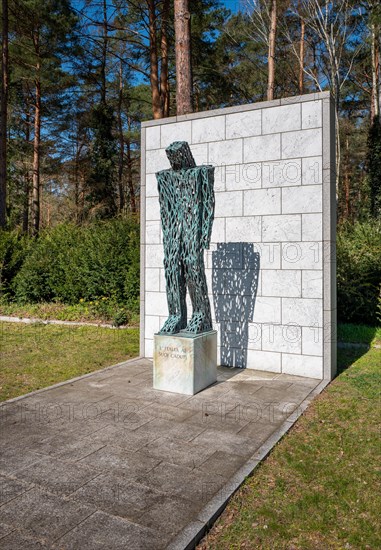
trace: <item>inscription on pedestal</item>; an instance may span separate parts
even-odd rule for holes
[[[187,359],[187,355],[189,351],[182,347],[176,347],[163,345],[159,345],[158,353],[158,357],[185,360]]]
[[[215,330],[198,335],[186,336],[155,334],[154,339],[154,389],[189,395],[193,395],[217,381],[217,335]]]

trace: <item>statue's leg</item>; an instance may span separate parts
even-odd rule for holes
[[[169,239],[168,243],[164,248],[164,261],[166,284],[166,290],[169,315],[159,333],[170,334],[174,334],[185,328],[187,323],[186,302],[185,296],[186,290],[185,286],[184,267],[180,260],[180,247],[178,239]]]
[[[188,253],[184,259],[185,267],[185,276],[193,308],[193,314],[184,332],[198,333],[211,330],[212,326],[210,304],[208,296],[207,285],[204,265],[203,250],[199,251],[193,250]],[[191,244],[190,248],[194,248]]]

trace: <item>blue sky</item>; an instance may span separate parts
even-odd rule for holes
[[[221,0],[222,5],[223,4],[229,9],[233,12],[239,11],[238,10],[241,4],[242,6],[242,0]]]

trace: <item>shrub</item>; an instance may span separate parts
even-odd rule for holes
[[[377,321],[377,308],[381,282],[381,221],[374,221],[364,223],[346,224],[340,227],[337,238],[337,272],[338,294],[338,317],[340,321],[376,325]]]
[[[7,301],[13,297],[13,293],[11,283],[13,279],[19,270],[27,254],[29,245],[28,238],[16,231],[7,231],[0,229],[0,301]]]
[[[55,298],[60,300],[64,295],[69,304],[75,300],[75,293],[68,299],[72,273],[70,269],[70,264],[75,256],[79,239],[77,234],[79,230],[77,227],[63,224],[52,229],[43,231],[33,242],[30,248],[30,252],[27,256],[20,270],[15,277],[12,284],[17,302],[23,303],[31,303],[44,301],[49,302]]]
[[[41,233],[14,279],[12,283],[16,300],[22,303],[58,300],[68,304],[78,303],[80,300],[93,301],[101,297],[108,297],[118,304],[124,304],[133,309],[138,301],[139,289],[139,228],[135,221],[114,220],[106,222],[101,222],[81,227],[69,224],[63,224]]]
[[[113,325],[117,327],[127,324],[129,320],[128,315],[126,311],[122,309],[119,309],[115,314],[113,320]]]

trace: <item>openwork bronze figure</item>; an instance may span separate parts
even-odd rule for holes
[[[178,140],[165,149],[172,168],[160,171],[156,175],[158,186],[164,247],[164,262],[169,316],[161,329],[159,334],[173,334],[183,332],[198,334],[212,329],[211,313],[205,274],[203,251],[209,248],[214,214],[214,167],[209,165],[197,167],[187,142]],[[193,314],[188,324],[187,322],[186,291],[187,287],[192,302]]]

